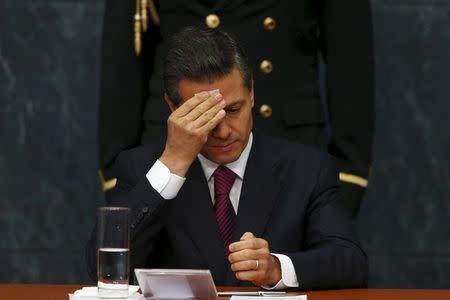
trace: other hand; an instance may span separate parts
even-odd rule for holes
[[[249,281],[258,286],[267,285],[272,286],[277,284],[281,279],[281,268],[279,260],[274,256],[270,254],[269,245],[267,241],[260,238],[256,238],[251,232],[246,232],[240,239],[240,241],[233,243],[229,245],[230,254],[228,258],[231,265],[231,269],[236,273],[236,278],[240,280]]]

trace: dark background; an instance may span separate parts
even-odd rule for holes
[[[89,281],[85,269],[83,247],[94,221],[96,207],[102,196],[96,176],[97,162],[96,139],[100,41],[104,0],[0,0],[0,282],[20,282],[83,283]],[[450,120],[450,0],[373,0],[376,62],[376,132],[373,164],[368,191],[363,203],[357,224],[361,239],[370,259],[370,287],[429,288],[450,288]]]

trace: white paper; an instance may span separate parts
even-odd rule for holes
[[[277,300],[281,299],[286,300],[307,300],[307,295],[286,296],[280,296],[282,295],[278,296],[233,296],[229,299],[232,300],[258,300],[256,299],[263,300]]]
[[[84,287],[81,289],[76,291],[72,294],[69,294],[69,299],[72,300],[92,300],[105,299],[103,298],[99,298],[97,297],[97,293],[98,289],[94,286],[95,287]],[[128,299],[134,299],[132,300],[141,299],[145,299],[142,295],[138,293],[139,287],[140,286],[134,285],[129,285],[129,295]]]

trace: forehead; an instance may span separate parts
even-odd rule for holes
[[[208,91],[212,90],[219,89],[221,94],[225,97],[236,97],[241,96],[247,89],[244,84],[241,73],[236,67],[230,73],[216,80],[211,81],[199,82],[187,79],[181,79],[178,85],[179,93],[183,103],[195,94],[204,91]]]

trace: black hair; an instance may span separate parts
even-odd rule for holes
[[[202,29],[190,26],[183,29],[172,37],[168,45],[168,52],[164,64],[164,71],[163,75],[164,87],[165,92],[175,104],[179,104],[181,100],[178,89],[178,84],[182,79],[186,79],[201,82],[211,82],[221,78],[229,74],[236,67],[241,73],[244,85],[250,90],[252,85],[252,72],[247,57],[242,49],[232,37],[227,33],[221,30],[215,29]]]

